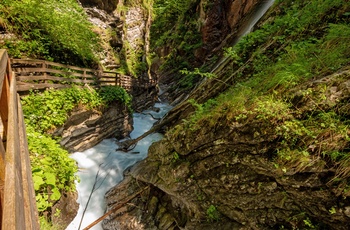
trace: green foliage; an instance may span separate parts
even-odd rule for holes
[[[99,41],[98,37],[92,30],[92,24],[88,22],[86,13],[76,0],[63,0],[59,1],[45,0],[27,0],[23,1],[15,0],[6,0],[0,3],[2,10],[0,13],[0,18],[6,21],[7,30],[17,35],[19,39],[6,41],[1,47],[7,48],[10,55],[14,57],[28,56],[36,58],[43,58],[60,62],[81,65],[90,65],[97,62],[94,52],[99,48]]]
[[[243,124],[247,122],[259,122],[273,128],[262,131],[271,131],[276,140],[277,146],[271,156],[276,166],[286,173],[290,170],[296,172],[310,165],[315,157],[322,157],[328,167],[334,167],[336,174],[335,179],[343,180],[350,177],[350,157],[348,153],[349,133],[349,125],[348,118],[337,112],[337,108],[331,107],[340,101],[330,103],[328,87],[320,85],[316,88],[298,91],[305,102],[309,101],[309,110],[299,110],[294,104],[295,91],[290,93],[290,89],[294,88],[313,78],[320,78],[333,73],[349,65],[350,47],[350,18],[348,12],[350,8],[350,4],[343,1],[291,1],[287,0],[280,3],[275,18],[266,23],[259,29],[247,35],[235,46],[224,49],[225,54],[231,65],[226,64],[216,76],[215,80],[229,82],[224,73],[231,72],[232,86],[217,97],[201,104],[192,99],[188,100],[197,110],[190,118],[186,118],[181,126],[177,126],[173,134],[193,133],[205,126],[214,127],[225,122],[231,126],[233,121]],[[186,69],[182,72],[189,76],[194,74],[198,76],[205,75],[198,69],[190,72]]]
[[[118,101],[122,102],[126,106],[127,106],[130,111],[132,110],[131,105],[132,99],[130,95],[128,94],[124,88],[117,86],[105,86],[107,87],[102,87],[98,92],[98,93],[101,98],[103,103],[106,104],[110,104],[111,102]]]
[[[208,221],[211,222],[220,220],[219,219],[220,213],[219,213],[214,205],[210,205],[207,210],[206,212]]]
[[[123,48],[122,52],[125,56],[125,60],[122,61],[122,68],[124,68],[124,72],[136,77],[145,73],[146,72],[148,67],[146,62],[143,61],[143,57],[145,54],[143,48],[144,44],[137,44],[137,45],[136,49],[131,46],[128,42],[129,41],[124,41],[123,44]]]
[[[82,106],[88,109],[95,109],[101,107],[105,107],[112,102],[116,100],[124,103],[131,111],[131,98],[125,90],[118,86],[109,86],[107,87],[103,87],[97,91],[93,89],[75,87],[59,90],[47,90],[40,94],[38,94],[31,92],[28,96],[22,97],[23,111],[26,124],[31,124],[37,131],[43,132],[61,125],[63,125],[73,108],[77,106]]]
[[[330,209],[329,208],[329,213],[332,215],[336,214],[337,212],[334,206]]]
[[[39,133],[31,126],[27,124],[27,132],[29,149],[32,168],[33,179],[36,196],[37,205],[39,212],[43,212],[52,206],[55,202],[59,200],[63,191],[71,191],[75,189],[74,181],[77,179],[75,175],[77,168],[75,161],[69,157],[68,152],[62,149],[56,141],[49,137]]]
[[[175,71],[181,69],[191,67],[187,64],[193,62],[194,58],[194,51],[202,45],[201,36],[199,32],[198,12],[196,11],[197,1],[191,0],[156,0],[154,3],[154,19],[151,28],[151,46],[153,50],[163,47],[171,47],[172,50],[165,59],[165,63],[162,65],[162,69]]]
[[[215,74],[206,72],[200,72],[202,71],[198,68],[194,68],[194,71],[190,71],[185,68],[185,69],[178,71],[182,74],[191,75],[200,75],[198,76],[208,78],[212,78],[216,77]]]
[[[303,220],[304,223],[306,227],[308,227],[310,229],[315,229],[315,227],[312,222],[309,218],[307,218]]]
[[[102,101],[97,92],[86,88],[71,87],[73,88],[69,88],[61,90],[47,90],[40,94],[38,94],[31,92],[28,96],[22,97],[23,111],[26,124],[31,124],[37,131],[43,132],[63,124],[66,120],[73,108],[79,104],[88,108],[95,108],[101,105]]]
[[[39,219],[40,229],[43,230],[59,230],[63,228],[60,226],[52,225],[52,223],[48,220],[47,219],[45,216],[40,216]]]
[[[173,155],[173,161],[174,163],[178,161],[180,158],[179,154],[176,152],[174,152]]]
[[[184,120],[184,124],[191,130],[194,131],[200,129],[201,124],[199,126],[201,120],[205,120],[208,121],[209,119],[209,124],[213,124],[214,121],[215,123],[215,119],[210,115],[213,115],[212,110],[216,107],[218,103],[215,99],[211,99],[209,100],[204,104],[198,104],[195,100],[191,99],[188,101],[196,110],[196,112],[191,116],[189,120]]]
[[[214,78],[216,77],[215,74],[207,72],[203,72],[198,68],[194,68],[194,70],[192,71],[190,71],[186,68],[183,69],[178,71],[182,74],[180,81],[179,79],[178,84],[176,85],[183,89],[191,89],[200,78]]]
[[[74,188],[75,175],[77,168],[75,161],[70,158],[67,151],[62,149],[56,141],[43,133],[48,130],[64,124],[73,108],[79,106],[83,106],[89,109],[101,109],[116,100],[121,102],[130,108],[131,104],[131,99],[124,89],[120,87],[109,86],[102,88],[98,91],[90,89],[74,87],[61,90],[47,90],[40,94],[36,94],[33,92],[29,95],[22,98],[24,116],[27,129],[28,142],[31,160],[34,186],[36,194],[37,205],[40,212],[49,211],[53,204],[60,199],[62,193],[73,190]]]

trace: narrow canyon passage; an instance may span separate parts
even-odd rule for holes
[[[111,188],[120,182],[123,178],[123,174],[124,170],[146,157],[150,145],[154,142],[161,139],[162,135],[158,133],[154,133],[141,140],[134,149],[127,153],[120,151],[115,151],[118,147],[116,143],[116,139],[106,139],[94,147],[83,152],[75,152],[71,157],[77,161],[79,169],[78,175],[81,181],[76,183],[78,194],[79,211],[76,217],[67,228],[67,230],[73,230],[82,229],[90,224],[104,214],[106,206],[104,199],[105,193]],[[157,103],[154,108],[159,108],[159,113],[152,110],[147,110],[142,113],[134,113],[134,129],[130,136],[133,140],[150,129],[157,119],[163,117],[166,112],[172,107],[167,104]],[[101,223],[91,228],[95,230],[102,229]]]

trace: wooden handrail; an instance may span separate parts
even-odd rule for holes
[[[27,140],[22,110],[17,90],[15,74],[12,70],[6,50],[0,50],[0,87],[1,91],[0,106],[0,110],[1,122],[0,126],[2,130],[0,141],[0,205],[1,222],[0,229],[3,230],[30,229],[39,229],[38,217],[38,213],[36,205],[29,155]]]
[[[154,80],[143,80],[123,75],[113,71],[102,71],[94,69],[83,68],[51,62],[43,60],[29,59],[12,59],[13,70],[16,72],[17,77],[18,92],[27,92],[31,90],[51,88],[65,88],[69,87],[73,84],[82,86],[86,84],[95,87],[101,87],[109,85],[115,85],[120,86],[129,91],[134,87],[148,88],[156,85],[158,83]]]

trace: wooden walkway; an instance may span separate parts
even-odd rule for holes
[[[38,214],[36,206],[29,155],[26,133],[21,105],[17,90],[15,74],[11,69],[11,64],[7,54],[6,50],[0,50],[0,87],[1,91],[0,104],[0,125],[1,129],[0,138],[0,200],[1,230],[39,229]]]

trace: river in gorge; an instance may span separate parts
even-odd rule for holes
[[[104,197],[105,193],[114,186],[118,184],[123,178],[123,174],[124,170],[141,160],[146,158],[149,146],[154,142],[161,139],[162,135],[158,133],[152,133],[137,143],[135,148],[129,152],[115,151],[118,147],[114,138],[104,140],[99,144],[83,152],[76,152],[70,156],[77,161],[79,169],[77,174],[80,179],[80,183],[76,183],[78,195],[79,210],[77,215],[67,228],[66,230],[75,230],[82,229],[90,224],[103,215],[106,207]],[[155,122],[166,114],[171,108],[169,104],[156,103],[154,108],[159,108],[158,112],[151,110],[147,110],[142,113],[136,113],[133,115],[134,129],[129,136],[133,139],[138,137],[150,129]],[[102,229],[101,223],[90,229],[97,230]]]
[[[71,157],[77,161],[79,169],[78,174],[81,183],[76,183],[78,194],[79,211],[77,215],[66,230],[75,230],[82,229],[96,220],[104,214],[106,206],[104,196],[107,191],[123,180],[123,171],[137,162],[147,157],[148,148],[152,143],[161,139],[162,135],[158,133],[154,133],[139,141],[134,149],[127,153],[120,151],[115,151],[118,147],[116,143],[116,139],[106,139],[94,147],[83,152],[76,152]],[[156,121],[167,113],[171,108],[169,104],[156,103],[155,107],[160,108],[159,113],[148,109],[142,113],[134,113],[134,129],[130,136],[133,140],[149,130]],[[264,15],[274,2],[274,0],[263,0],[260,5],[252,14],[244,24],[239,33],[236,42],[243,36],[250,32],[259,19]],[[222,58],[212,71],[219,67],[228,58]],[[101,223],[99,223],[90,229],[97,230],[102,230]]]

